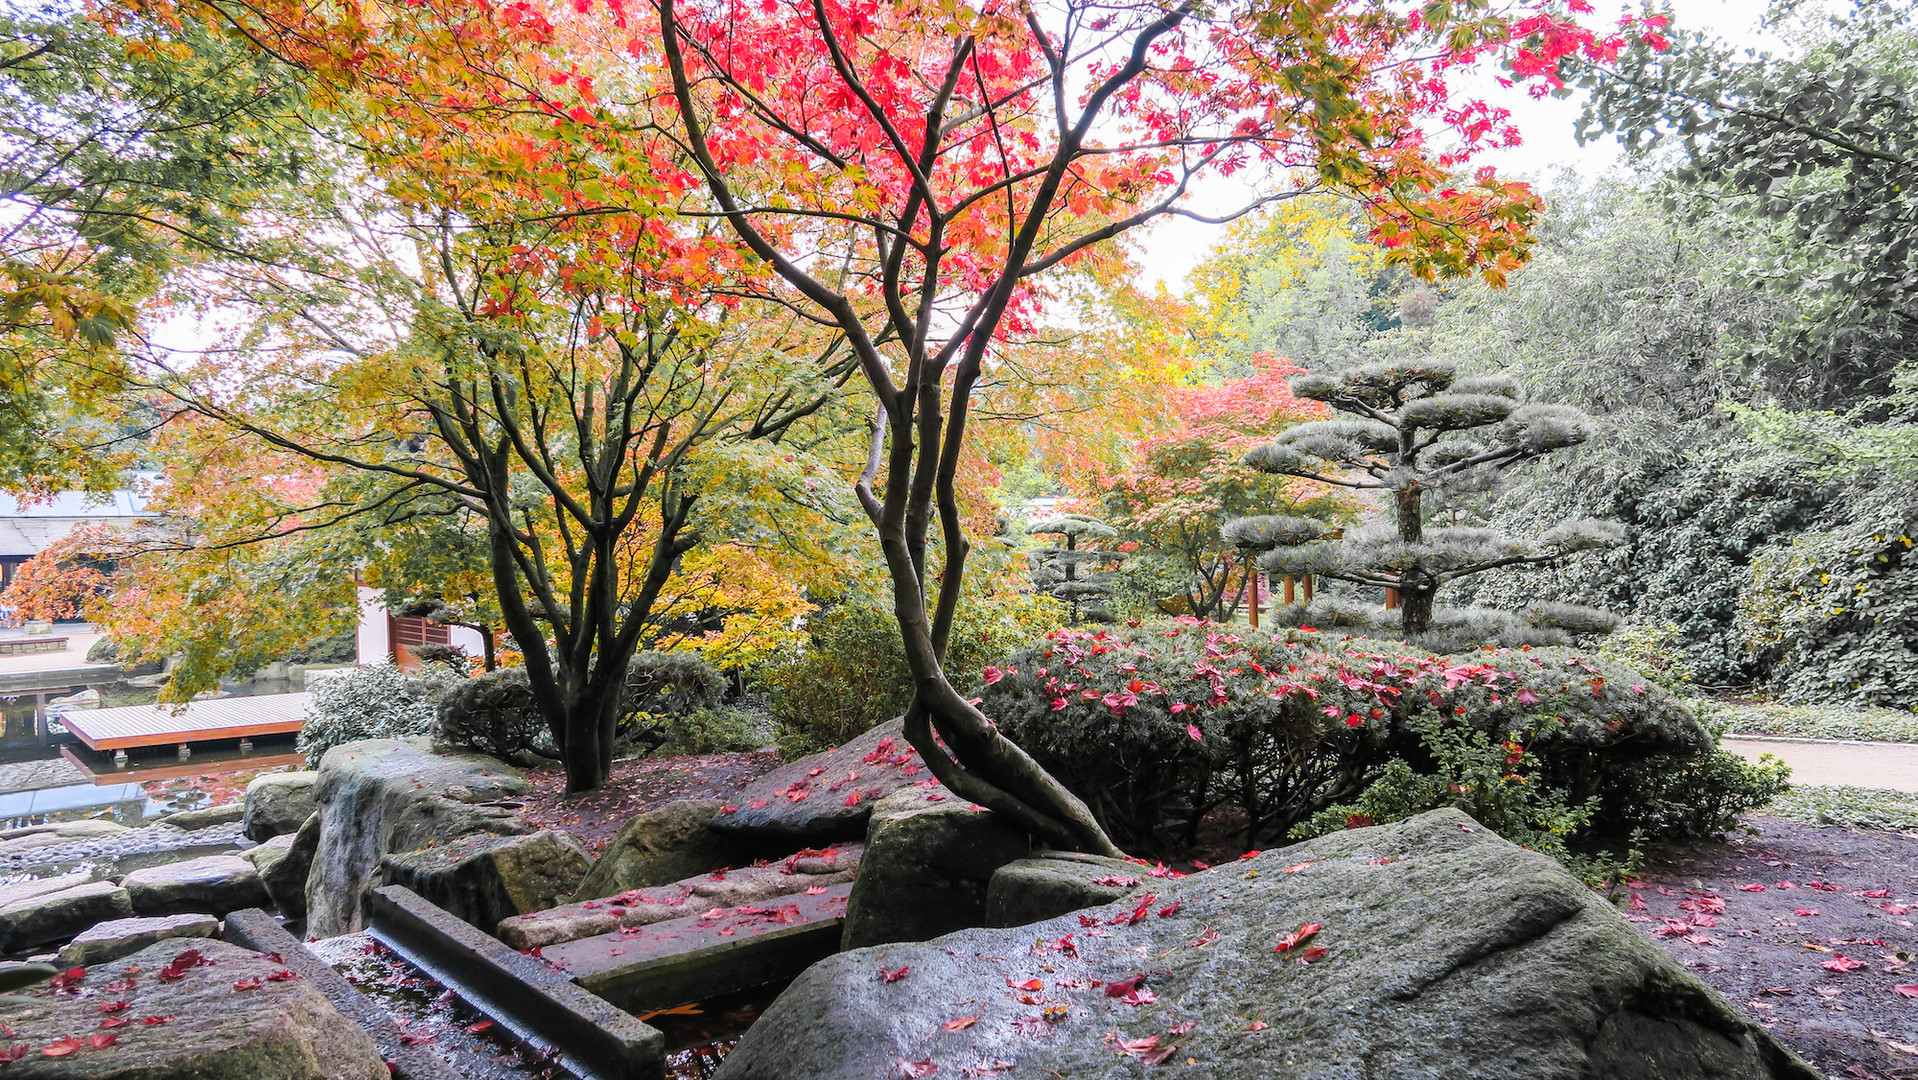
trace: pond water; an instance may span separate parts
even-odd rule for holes
[[[541,1049],[522,1046],[505,1030],[493,1024],[455,993],[364,932],[306,943],[308,948],[389,1013],[414,1040],[431,1046],[471,1080],[546,1080],[569,1075]],[[708,1080],[723,1058],[783,986],[773,986],[696,1005],[641,1016],[662,1032],[666,1038],[667,1080]]]

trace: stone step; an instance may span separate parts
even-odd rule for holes
[[[841,882],[812,893],[802,892],[646,925],[629,927],[542,948],[537,955],[595,995],[635,1013],[717,997],[796,976],[813,963],[837,951],[851,882]]]
[[[228,941],[259,952],[277,955],[285,967],[311,983],[342,1014],[372,1037],[383,1058],[392,1065],[396,1080],[462,1080],[462,1074],[428,1046],[408,1043],[402,1030],[385,1010],[354,988],[337,972],[282,927],[277,918],[258,908],[234,911],[227,916],[223,937]]]

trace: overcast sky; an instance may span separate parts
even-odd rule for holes
[[[1616,143],[1608,137],[1580,146],[1574,135],[1574,125],[1583,108],[1580,97],[1531,99],[1518,90],[1504,91],[1487,77],[1482,95],[1508,107],[1524,139],[1522,146],[1484,154],[1473,163],[1495,165],[1501,173],[1524,178],[1545,177],[1565,166],[1584,176],[1597,177],[1618,166],[1621,160]],[[1149,279],[1162,281],[1176,291],[1182,287],[1185,275],[1223,234],[1225,228],[1176,219],[1156,224],[1139,239]],[[1765,0],[1663,0],[1661,5],[1670,9],[1675,26],[1698,28],[1742,47],[1778,49],[1778,39],[1760,35],[1758,27],[1767,7]],[[1595,0],[1594,5],[1602,14],[1617,0]]]

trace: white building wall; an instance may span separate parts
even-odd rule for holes
[[[392,660],[389,620],[382,591],[359,585],[357,592],[359,607],[359,620],[356,632],[356,650],[358,664],[365,665],[383,663]]]
[[[469,627],[457,626],[448,626],[449,644],[463,649],[468,656],[477,661],[484,657],[484,640],[478,631]]]

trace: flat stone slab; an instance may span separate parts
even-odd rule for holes
[[[652,888],[628,890],[611,896],[568,904],[500,921],[495,936],[515,949],[526,950],[609,933],[622,928],[650,925],[681,918],[693,911],[761,903],[816,887],[852,882],[863,852],[863,845],[849,844],[803,850],[769,865],[719,871]]]
[[[96,877],[86,870],[26,881],[0,887],[0,910],[50,893],[58,892],[92,882]]]
[[[186,831],[196,831],[220,825],[242,823],[245,806],[237,802],[174,813],[156,822]]]
[[[448,912],[484,929],[494,927],[506,918],[551,907],[572,893],[591,866],[591,856],[576,838],[556,829],[521,835],[463,837],[443,844],[388,856],[381,863],[386,884],[402,885]]]
[[[722,810],[710,822],[713,829],[746,835],[758,846],[813,844],[863,838],[873,803],[906,785],[929,782],[932,776],[904,737],[902,720],[895,719],[868,731],[840,747],[795,761],[762,776],[738,794],[733,810]]]
[[[0,910],[0,952],[16,952],[36,946],[61,942],[97,923],[132,916],[134,911],[128,891],[108,881],[81,884],[71,888],[30,897]]]
[[[388,1072],[370,1038],[329,1004],[317,989],[272,958],[222,941],[161,942],[117,961],[90,968],[67,989],[0,996],[0,1019],[13,1033],[7,1042],[42,1049],[4,1066],[9,1079],[88,1080],[92,1078],[191,1078],[195,1080],[387,1080]],[[67,1054],[47,1057],[43,1048],[72,1037],[80,1044]]]
[[[238,856],[216,855],[137,870],[127,875],[121,883],[130,895],[135,913],[148,916],[196,912],[220,915],[243,908],[263,906],[271,902],[254,864]]]
[[[851,883],[840,883],[758,904],[711,908],[706,912],[644,926],[635,926],[542,949],[538,955],[588,991],[629,1011],[661,1008],[736,992],[791,977],[837,949]]]
[[[183,938],[211,938],[217,935],[220,925],[219,920],[209,915],[188,913],[160,917],[121,919],[100,923],[80,933],[58,954],[61,965],[91,966],[121,958],[164,940]]]

